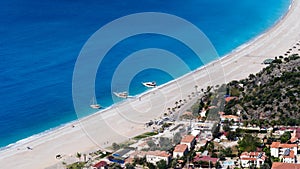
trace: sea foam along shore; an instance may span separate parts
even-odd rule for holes
[[[239,79],[247,77],[251,73],[255,73],[265,66],[260,63],[265,59],[276,56],[282,55],[300,39],[300,24],[297,20],[300,15],[300,1],[293,1],[292,6],[287,15],[274,26],[261,36],[255,39],[246,45],[241,49],[234,51],[225,57],[197,70],[156,89],[153,95],[153,91],[143,95],[142,101],[138,101],[137,99],[129,100],[102,112],[95,114],[52,131],[38,138],[34,138],[11,147],[0,152],[0,165],[4,168],[44,168],[61,162],[54,158],[57,153],[68,155],[78,152],[85,152],[107,146],[113,142],[120,142],[140,133],[149,130],[142,125],[142,122],[155,118],[159,115],[153,112],[162,112],[161,107],[165,108],[173,106],[175,101],[184,98],[194,90],[194,85],[197,84],[201,89],[208,85],[224,83],[223,79],[213,78],[208,79],[208,77],[221,77],[225,74],[227,82],[234,79]],[[133,109],[146,113],[130,114]],[[213,67],[218,61],[223,67]],[[164,104],[160,99],[162,95],[165,100]],[[28,146],[33,148],[33,150],[26,150]],[[206,71],[210,71],[209,76]]]

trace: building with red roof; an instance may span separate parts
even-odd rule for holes
[[[232,115],[221,115],[220,119],[221,117],[221,122],[224,122],[226,120],[230,121],[233,120],[235,122],[239,122],[240,118],[238,116]]]
[[[230,96],[225,98],[225,102],[228,103],[229,101],[239,99],[236,97],[232,97]]]
[[[108,165],[107,162],[103,161],[101,161],[93,165],[93,168],[96,169],[106,169]]]
[[[283,154],[282,157],[282,162],[287,163],[295,163],[296,162],[296,158],[295,153],[293,150],[289,150],[291,151],[286,154]]]
[[[287,161],[292,161],[290,160],[291,156],[294,156],[294,158],[297,156],[298,145],[296,144],[282,144],[279,142],[272,142],[271,146],[270,147],[271,152],[271,156],[276,157],[282,157],[282,158],[286,157],[287,159]],[[294,161],[296,160],[292,160]]]
[[[190,149],[194,147],[196,143],[195,136],[191,135],[185,135],[187,136],[183,137],[180,143],[180,144],[184,144],[188,146],[188,150],[192,150]]]
[[[258,168],[264,164],[264,160],[265,161],[267,157],[264,152],[244,152],[240,155],[240,159],[242,167],[251,167],[249,166],[254,165]]]
[[[134,158],[138,157],[136,158],[142,158],[146,156],[147,152],[143,151],[135,151],[131,153],[129,157],[125,159],[125,163],[133,163],[134,162]]]
[[[188,152],[188,146],[185,144],[180,144],[176,145],[176,146],[173,152],[173,158],[176,158],[181,157],[187,154]]]
[[[166,162],[168,165],[171,159],[171,155],[165,151],[161,151],[157,150],[158,151],[151,151],[147,152],[146,157],[146,161],[152,163],[156,165],[157,162],[161,160],[167,161]]]
[[[215,165],[218,160],[218,158],[213,158],[209,156],[206,156],[196,155],[193,160],[193,162],[197,162],[202,161],[210,162]]]

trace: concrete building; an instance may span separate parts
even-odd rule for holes
[[[187,136],[183,137],[180,143],[180,144],[184,144],[188,146],[188,150],[190,151],[195,145],[196,143],[195,136],[191,135],[185,135]]]
[[[185,156],[188,152],[188,146],[185,144],[180,144],[176,145],[176,146],[173,152],[173,158],[176,158]]]
[[[239,122],[239,120],[240,120],[238,116],[232,115],[221,115],[221,122],[223,122],[227,120],[229,121],[229,122],[233,120],[235,122]]]
[[[156,165],[157,162],[161,160],[167,161],[166,162],[168,165],[171,159],[171,155],[165,151],[149,151],[148,153],[147,151],[146,157],[146,161],[152,163]]]
[[[258,168],[263,165],[265,160],[266,160],[267,157],[264,152],[244,152],[240,155],[240,159],[242,167],[250,167],[252,165],[256,166]]]
[[[295,163],[297,154],[297,150],[298,148],[297,144],[282,144],[279,142],[273,142],[270,147],[271,152],[271,156],[275,157],[279,157],[280,158],[286,163]]]

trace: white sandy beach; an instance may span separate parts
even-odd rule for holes
[[[141,133],[151,130],[150,128],[145,128],[143,125],[151,119],[157,118],[167,111],[167,107],[174,107],[174,103],[179,100],[184,99],[188,100],[188,95],[195,91],[195,84],[200,89],[210,85],[222,84],[230,81],[245,78],[251,73],[258,73],[265,65],[261,64],[265,59],[283,55],[289,49],[293,47],[300,39],[300,24],[299,20],[300,12],[300,1],[296,0],[293,4],[288,13],[280,22],[259,37],[242,46],[220,60],[210,64],[204,68],[195,71],[163,86],[157,88],[138,99],[128,99],[128,101],[104,111],[93,115],[59,129],[50,132],[46,135],[19,145],[0,151],[0,164],[1,168],[15,168],[38,169],[51,167],[54,168],[61,168],[61,160],[54,158],[58,153],[66,156],[73,155],[77,152],[87,152],[103,148],[109,146],[114,142],[121,142]],[[28,146],[34,148],[31,150],[26,149]]]

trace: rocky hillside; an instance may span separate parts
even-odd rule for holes
[[[300,58],[298,54],[294,54],[285,58],[281,56],[275,59],[271,64],[255,75],[251,74],[248,78],[238,81],[233,81],[227,84],[227,94],[231,96],[236,96],[236,98],[228,102],[225,107],[224,112],[227,114],[235,114],[240,111],[243,120],[260,125],[274,125],[278,124],[291,125],[300,125]]]

